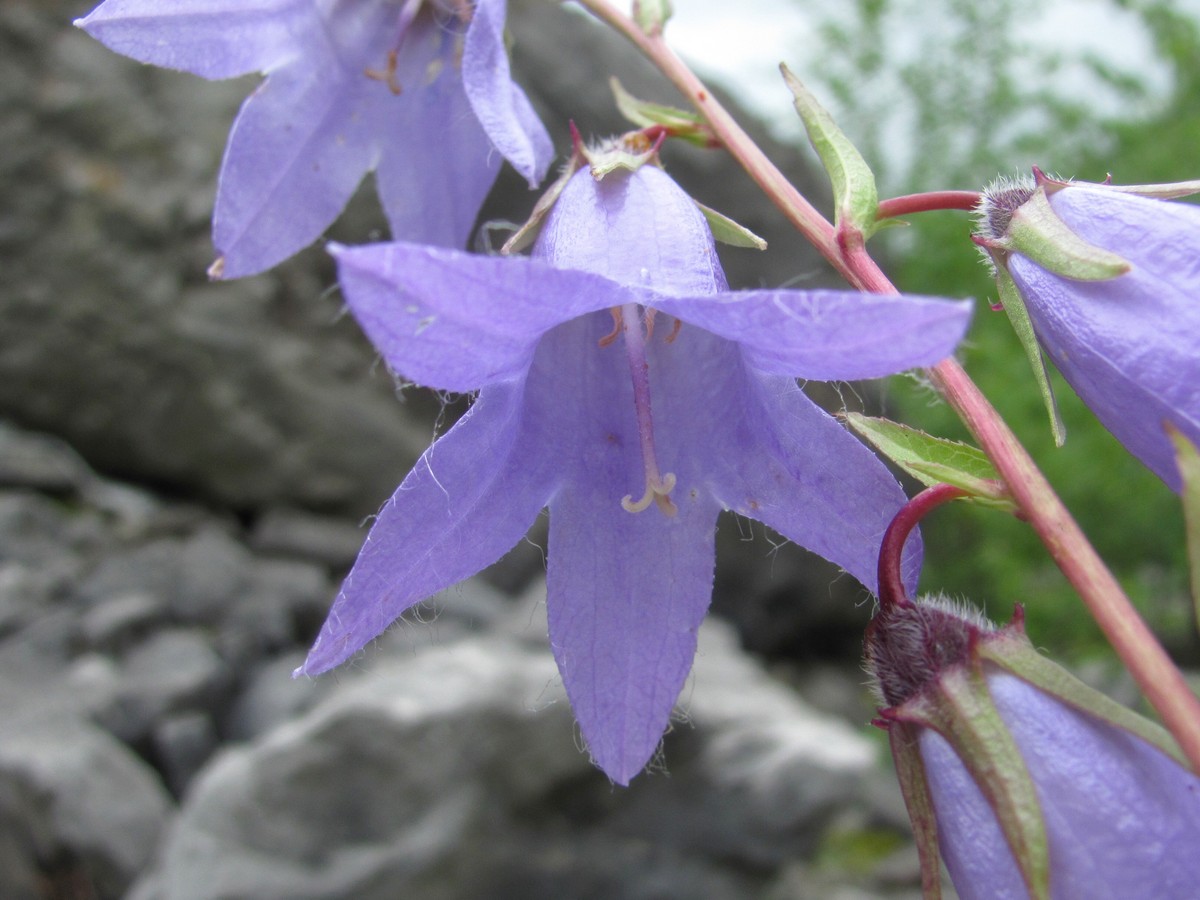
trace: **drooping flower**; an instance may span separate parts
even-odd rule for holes
[[[1020,611],[1012,624],[999,629],[969,609],[941,598],[910,599],[887,572],[887,556],[897,550],[890,530],[880,568],[880,609],[869,629],[866,644],[867,665],[884,705],[877,723],[888,729],[894,758],[920,850],[925,897],[940,896],[939,850],[959,896],[967,900],[1042,898],[1148,897],[1176,900],[1195,897],[1200,877],[1200,780],[1165,731],[1079,681],[1037,651],[1026,636]],[[910,503],[916,507],[930,491]]]
[[[238,277],[266,270],[313,242],[339,214],[366,173],[372,170],[393,237],[448,246],[464,246],[481,204],[498,173],[501,154],[534,186],[542,179],[554,150],[524,93],[511,80],[503,37],[506,0],[147,0],[107,0],[77,24],[113,50],[142,61],[218,80],[260,71],[268,76],[243,106],[233,125],[221,170],[214,213],[215,276]]]
[[[659,169],[649,165],[596,178],[585,168],[570,178],[543,227],[532,259],[484,257],[405,243],[334,249],[347,304],[390,366],[417,383],[449,391],[480,391],[468,414],[432,445],[381,512],[299,675],[323,672],[351,657],[410,607],[494,562],[520,540],[544,506],[550,509],[547,603],[551,646],[585,740],[596,763],[617,783],[627,784],[657,747],[694,658],[697,629],[711,600],[716,517],[723,508],[762,521],[781,534],[839,564],[870,587],[882,530],[905,496],[882,463],[801,392],[794,378],[865,379],[940,361],[962,337],[970,314],[965,303],[828,291],[728,291],[707,225],[696,205]]]
[[[1023,305],[1041,346],[1067,381],[1109,431],[1177,493],[1181,484],[1164,423],[1169,422],[1196,443],[1200,436],[1200,207],[1137,195],[1137,188],[1055,182],[1038,173],[1037,182],[999,184],[984,196],[981,243],[990,249],[1001,279],[1010,278],[1020,296],[1000,294],[1006,307]],[[1170,186],[1143,186],[1147,191],[1171,197]],[[1196,190],[1196,185],[1181,185],[1175,196]],[[1033,349],[1035,369],[1042,364]]]

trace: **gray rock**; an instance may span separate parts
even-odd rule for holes
[[[870,744],[850,729],[812,711],[745,657],[728,628],[715,620],[705,626],[693,685],[680,709],[681,723],[666,739],[663,764],[672,777],[648,773],[616,792],[571,741],[571,721],[548,649],[500,636],[472,638],[399,651],[394,643],[376,647],[323,701],[298,721],[281,725],[247,747],[224,750],[197,777],[157,866],[138,889],[143,900],[255,897],[555,898],[692,896],[720,900],[753,896],[773,871],[789,853],[810,852],[833,808],[875,758]],[[536,613],[522,613],[530,631],[538,629]]]
[[[232,117],[256,78],[216,83],[140,65],[111,52],[66,23],[93,4],[79,0],[25,1],[0,5],[0,145],[7,148],[0,162],[0,244],[6,288],[0,300],[0,416],[62,436],[103,473],[163,486],[243,511],[286,505],[366,515],[376,511],[429,440],[440,403],[422,397],[398,404],[393,381],[332,292],[334,268],[318,246],[264,276],[210,285],[204,273],[213,256],[209,233],[216,174]],[[622,40],[550,4],[512,4],[521,76],[565,150],[569,117],[591,134],[622,130],[604,76],[619,71],[632,89],[676,103],[673,93]],[[727,255],[735,283],[779,283],[813,267],[813,256],[722,153],[671,149],[671,170],[703,200],[765,234],[775,247],[765,255],[739,250]],[[386,229],[369,183],[330,234],[355,244],[379,238]],[[510,171],[484,216],[520,219],[537,197]],[[805,174],[799,153],[763,138],[768,152],[796,176]],[[73,475],[48,476],[67,485]]]
[[[155,758],[173,795],[182,796],[191,780],[216,749],[219,742],[215,728],[209,714],[199,711],[191,711],[167,716],[156,724],[151,735],[151,742]]]
[[[120,593],[107,597],[86,612],[82,618],[82,630],[85,641],[90,649],[117,655],[121,655],[133,644],[144,638],[151,629],[165,621],[165,604],[154,596],[141,590],[128,593]]]
[[[272,507],[257,519],[249,538],[249,545],[260,554],[281,555],[320,563],[334,569],[348,569],[355,559],[366,535],[365,528],[352,520],[317,515],[290,508]]]
[[[64,890],[59,895],[118,899],[152,856],[172,805],[154,772],[114,738],[75,715],[61,693],[42,684],[40,692],[0,692],[0,861],[0,896],[20,900],[52,896],[45,891]]]
[[[162,630],[131,650],[119,667],[119,686],[108,708],[97,714],[108,729],[127,743],[138,743],[151,734],[157,722],[168,713],[210,709],[229,687],[232,675],[225,663],[216,653],[203,633],[195,629]]]
[[[556,782],[588,772],[586,760],[571,750],[569,713],[561,702],[539,711],[554,670],[548,655],[531,653],[511,644],[477,641],[372,666],[373,671],[336,692],[298,723],[284,725],[250,747],[223,751],[197,779],[161,858],[161,896],[173,900],[188,898],[391,898],[403,893],[415,877],[457,859],[465,841],[495,823],[498,812],[530,801]]]
[[[307,678],[293,679],[291,673],[303,663],[306,651],[296,650],[277,658],[261,663],[251,671],[229,710],[224,730],[229,739],[235,741],[249,741],[298,716],[309,709],[338,684],[334,678],[311,679]]]
[[[68,444],[54,436],[30,433],[16,428],[0,420],[0,488],[16,487],[32,489],[51,494],[66,494],[78,492],[94,477],[90,469],[82,459]]]

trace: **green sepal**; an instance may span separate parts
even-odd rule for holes
[[[1176,458],[1182,481],[1181,497],[1184,515],[1187,550],[1190,572],[1190,582],[1197,622],[1200,623],[1200,451],[1171,423],[1167,422],[1164,427],[1176,450]]]
[[[1101,721],[1126,731],[1147,742],[1189,770],[1192,766],[1175,741],[1165,729],[1091,687],[1039,652],[1028,639],[1018,617],[1013,623],[981,640],[977,650],[979,659],[996,666],[1023,680],[1039,690]]]
[[[734,220],[698,202],[693,200],[704,216],[715,240],[731,246],[761,250],[765,250],[768,245],[766,241]]]
[[[1061,418],[1047,369],[1045,359],[1040,346],[1026,304],[1005,265],[996,264],[996,279],[1000,302],[1026,355],[1047,412],[1055,445],[1060,448],[1066,441],[1066,430]]]
[[[1167,200],[1176,199],[1200,193],[1200,180],[1174,183],[1153,184],[1139,185],[1118,185],[1106,184],[1088,185],[1149,198]]]
[[[902,794],[913,830],[920,863],[922,893],[924,900],[940,900],[942,894],[936,817],[924,765],[919,751],[917,726],[900,721],[888,722],[889,742]]]
[[[634,20],[645,34],[653,37],[661,34],[666,23],[674,12],[669,0],[634,0],[632,10]]]
[[[882,454],[925,485],[950,484],[967,492],[966,499],[991,507],[1015,511],[1015,505],[1003,487],[999,475],[986,455],[976,447],[959,442],[933,436],[914,428],[884,418],[872,417],[854,412],[839,414],[845,422]]]
[[[673,106],[646,101],[632,95],[624,88],[616,77],[610,77],[609,84],[619,111],[628,121],[642,128],[660,126],[666,129],[670,135],[701,147],[712,147],[716,142],[715,136],[699,115]]]
[[[1045,187],[1039,187],[1023,204],[1014,211],[1004,236],[994,244],[1005,251],[1019,253],[1048,271],[1077,281],[1104,281],[1123,275],[1130,270],[1131,264],[1119,255],[1090,244],[1077,235],[1052,209]]]
[[[891,716],[901,721],[934,729],[950,744],[988,802],[998,822],[1033,900],[1049,900],[1049,850],[1045,823],[1035,786],[1014,739],[1003,721],[987,687],[981,663],[977,657],[966,664],[943,670],[934,687],[922,691],[891,712]]]
[[[501,254],[506,255],[517,253],[529,246],[536,240],[546,217],[558,199],[570,179],[582,165],[582,160],[577,154],[573,154],[570,160],[558,177],[547,189],[538,200],[527,221],[511,235],[501,248]]]
[[[780,69],[784,79],[794,98],[794,106],[803,121],[809,139],[831,180],[835,207],[835,225],[840,229],[857,230],[865,240],[879,227],[877,186],[873,173],[858,150],[809,90],[785,65],[781,64]]]

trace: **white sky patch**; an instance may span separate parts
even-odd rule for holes
[[[667,27],[668,42],[705,78],[731,92],[750,111],[762,119],[782,140],[803,141],[803,130],[778,71],[778,62],[785,61],[814,91],[822,102],[830,102],[820,84],[821,49],[816,34],[816,15],[797,0],[756,0],[752,3],[731,3],[727,0],[674,0],[675,13]],[[1134,111],[1124,107],[1125,100],[1097,77],[1083,62],[1090,54],[1118,72],[1140,78],[1152,98],[1162,98],[1171,87],[1170,67],[1157,59],[1151,38],[1136,15],[1101,0],[1047,0],[1036,16],[1025,18],[1014,26],[1016,39],[1040,51],[1054,51],[1064,61],[1050,84],[1056,96],[1071,100],[1084,100],[1099,118],[1152,112],[1154,100]],[[890,50],[904,62],[918,61],[925,35],[939,27],[936,18],[920,19],[909,4],[899,2],[889,17],[887,37]],[[900,169],[906,169],[904,133],[913,126],[911,113],[897,105],[880,128],[896,158],[888,161]],[[1176,10],[1200,17],[1200,0],[1178,0]],[[1032,71],[1028,78],[1043,78],[1043,73]]]

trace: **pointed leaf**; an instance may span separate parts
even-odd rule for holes
[[[980,642],[978,649],[980,658],[992,663],[1048,694],[1075,708],[1135,735],[1186,767],[1190,765],[1171,735],[1162,727],[1110,698],[1074,676],[1067,670],[1039,652],[1025,635],[1024,630],[1010,625]]]
[[[699,115],[673,106],[642,100],[627,92],[617,78],[612,76],[609,83],[619,110],[626,119],[640,127],[662,126],[673,136],[702,147],[712,147],[716,140],[711,130]]]
[[[888,726],[890,744],[900,786],[914,834],[920,863],[922,892],[925,900],[941,900],[941,876],[935,812],[923,762],[918,747],[918,731],[913,725],[894,720]]]
[[[696,204],[704,215],[715,240],[731,246],[761,250],[765,250],[768,245],[766,241],[745,227],[728,217],[698,202]]]
[[[804,85],[786,66],[781,64],[780,68],[786,84],[794,95],[794,105],[804,124],[810,141],[830,177],[835,203],[835,221],[838,227],[856,229],[866,238],[877,228],[878,196],[874,175],[859,151],[837,125],[831,116]]]
[[[1168,422],[1165,427],[1176,449],[1177,460],[1183,485],[1181,495],[1183,505],[1192,594],[1198,621],[1200,623],[1200,450],[1193,444],[1176,428]]]
[[[1002,266],[997,266],[997,283],[1001,304],[1025,352],[1048,414],[1055,445],[1060,448],[1066,441],[1066,430],[1061,418],[1046,367],[1045,360],[1024,301],[1009,272]]]
[[[1014,508],[1000,484],[999,475],[983,452],[970,445],[933,436],[913,428],[882,418],[871,417],[849,411],[841,416],[847,424],[880,452],[911,475],[929,486],[941,483],[954,485],[968,492],[968,498],[1009,509]]]
[[[670,0],[633,0],[633,17],[644,33],[652,37],[661,34],[666,23],[673,13]]]
[[[1082,238],[1065,223],[1053,209],[1044,189],[1038,189],[1012,214],[1006,234],[998,244],[1008,251],[1019,253],[1048,271],[1079,281],[1105,281],[1127,273],[1131,267],[1130,263],[1119,255],[1089,243]]]

